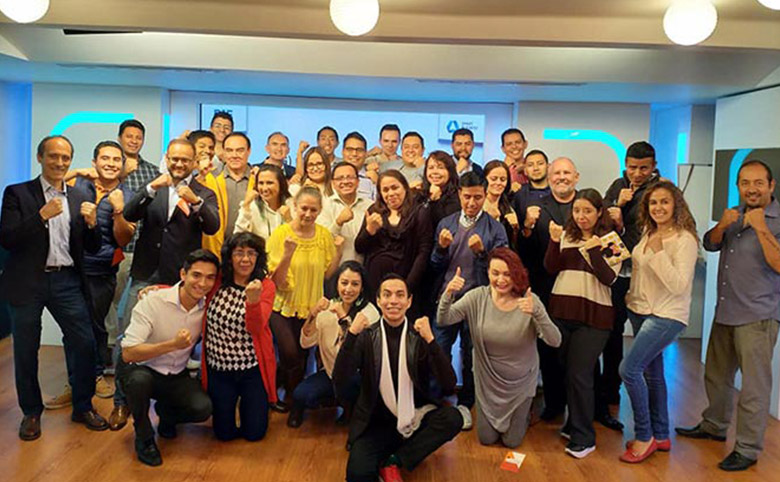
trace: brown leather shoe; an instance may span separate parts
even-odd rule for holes
[[[27,415],[29,416],[24,416],[19,429],[19,436],[21,440],[28,441],[37,440],[41,434],[40,415]]]
[[[121,405],[119,406],[115,406],[110,416],[108,421],[110,430],[117,431],[123,428],[127,423],[130,413],[128,405]]]
[[[74,422],[84,424],[89,429],[95,431],[103,431],[109,428],[108,422],[94,410],[90,410],[85,412],[72,414],[71,419]]]

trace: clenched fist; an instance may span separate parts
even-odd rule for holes
[[[291,236],[287,236],[284,241],[284,256],[291,256],[295,251],[297,247],[297,241]]]
[[[193,205],[200,203],[200,198],[192,191],[190,187],[182,184],[178,186],[177,191],[178,196],[189,204]]]
[[[432,184],[429,189],[429,197],[430,201],[437,201],[441,198],[442,194],[442,191],[440,187]]]
[[[456,165],[456,169],[458,174],[460,174],[464,172],[469,166],[469,162],[467,159],[463,158],[459,158]]]
[[[756,231],[768,230],[766,223],[765,214],[765,210],[762,208],[754,208],[749,210],[745,212],[744,221],[745,225],[749,225]]]
[[[310,310],[310,316],[313,318],[317,317],[320,312],[327,310],[330,306],[330,302],[327,298],[323,296],[318,301]]]
[[[453,241],[453,234],[449,230],[445,228],[440,233],[438,239],[438,243],[441,248],[445,249],[449,247]]]
[[[616,225],[618,229],[622,229],[623,226],[622,213],[621,207],[613,206],[608,208],[607,207],[607,212],[610,217]]]
[[[370,235],[374,236],[383,225],[383,220],[381,214],[377,213],[371,213],[366,219],[366,229]]]
[[[121,212],[124,208],[125,203],[124,202],[124,195],[121,189],[113,189],[108,196],[108,200],[112,207],[115,212]]]
[[[349,206],[345,206],[342,210],[337,217],[335,221],[337,225],[341,227],[346,223],[354,219],[354,214],[352,210]]]
[[[725,209],[721,218],[718,223],[722,229],[725,229],[738,220],[739,216],[739,212],[735,209]]]
[[[527,229],[533,229],[540,216],[541,210],[539,206],[529,206],[526,210],[526,214],[524,222],[524,227]]]
[[[278,212],[284,221],[285,222],[290,222],[292,219],[292,215],[290,207],[287,205],[282,205],[278,210]]]
[[[80,209],[80,213],[83,217],[87,225],[91,228],[95,227],[97,223],[97,219],[96,216],[97,212],[97,208],[96,204],[89,202],[82,202]]]
[[[167,187],[172,186],[173,182],[171,176],[168,174],[162,174],[154,179],[149,185],[152,190],[156,191],[163,187]]]
[[[515,230],[519,228],[519,222],[516,213],[512,212],[508,212],[505,216],[506,221],[509,223],[511,227]]]
[[[551,241],[558,243],[560,243],[563,230],[562,226],[558,225],[558,224],[551,220],[548,228]]]
[[[434,340],[434,336],[431,329],[430,324],[428,317],[421,317],[416,320],[413,327],[418,334],[428,343],[432,342]]]
[[[247,303],[252,304],[258,303],[260,301],[262,293],[262,281],[258,279],[254,279],[248,284],[245,289]]]
[[[620,192],[617,201],[617,206],[622,207],[633,199],[634,191],[635,193],[635,188],[631,187],[632,188],[623,188]]]
[[[359,335],[363,330],[369,326],[369,321],[365,315],[360,311],[355,317],[352,323],[349,328],[350,332],[355,335]]]
[[[479,235],[475,233],[470,236],[468,240],[468,246],[475,254],[479,254],[484,252],[485,248],[483,243]]]
[[[177,349],[184,349],[189,347],[193,345],[192,337],[190,331],[186,329],[182,329],[177,332],[176,336],[172,340],[173,346]]]
[[[58,198],[54,198],[49,201],[39,210],[39,214],[44,222],[52,218],[57,216],[63,212],[63,207],[62,200]]]

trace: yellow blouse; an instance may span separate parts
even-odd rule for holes
[[[306,318],[309,314],[310,310],[319,300],[323,295],[324,276],[333,258],[337,254],[332,235],[327,229],[320,225],[315,225],[315,235],[311,238],[302,238],[296,235],[290,225],[286,223],[276,228],[269,237],[266,246],[268,257],[268,267],[270,272],[274,272],[282,259],[284,248],[284,240],[290,235],[297,243],[297,247],[292,257],[286,280],[286,286],[277,288],[273,309],[284,316]]]

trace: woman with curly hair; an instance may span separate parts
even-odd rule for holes
[[[632,272],[630,288],[626,298],[629,317],[634,331],[634,341],[620,366],[620,374],[630,398],[634,416],[635,438],[627,444],[627,450],[620,458],[623,462],[636,463],[644,460],[657,450],[670,451],[667,393],[664,375],[663,350],[676,339],[688,323],[695,266],[698,254],[698,239],[695,222],[681,191],[671,182],[662,180],[648,188],[641,200],[639,213],[644,232],[632,255]]]
[[[474,367],[477,407],[477,431],[480,442],[486,446],[500,441],[511,449],[520,445],[529,425],[532,403],[536,390],[539,368],[536,339],[540,338],[548,345],[556,347],[562,342],[560,332],[550,319],[540,299],[530,291],[527,272],[517,254],[509,248],[501,247],[490,251],[488,270],[489,286],[474,288],[453,304],[453,294],[462,289],[465,283],[459,268],[440,299],[437,318],[438,325],[444,326],[466,320],[470,327],[475,361]]]
[[[303,176],[295,175],[290,179],[289,193],[294,197],[302,187],[309,186],[316,187],[322,194],[324,198],[333,194],[331,182],[331,166],[330,157],[322,147],[312,147],[307,150],[303,156]]]

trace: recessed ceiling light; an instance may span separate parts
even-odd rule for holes
[[[676,0],[666,11],[663,21],[663,28],[668,38],[677,44],[688,46],[697,44],[707,39],[714,31],[718,20],[717,11],[710,0]]]
[[[759,0],[757,1],[768,8],[775,10],[780,10],[780,0]]]
[[[42,18],[48,12],[50,0],[0,0],[0,11],[10,19],[19,23],[29,23],[34,22]]]
[[[358,36],[363,35],[371,31],[377,23],[379,16],[379,0],[330,0],[330,14],[333,24],[342,32],[351,36]]]

